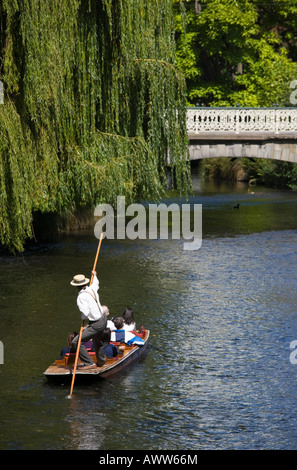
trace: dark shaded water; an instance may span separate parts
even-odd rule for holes
[[[151,330],[150,346],[144,358],[126,371],[111,379],[99,381],[92,385],[76,385],[72,400],[66,400],[70,385],[52,385],[41,374],[57,356],[65,344],[68,331],[79,328],[80,320],[76,305],[76,294],[69,284],[74,273],[90,273],[98,243],[91,230],[70,235],[55,243],[40,246],[14,258],[2,256],[0,267],[0,300],[1,316],[0,339],[4,346],[4,364],[0,366],[0,449],[190,450],[209,449],[297,449],[297,366],[290,362],[290,342],[297,339],[296,281],[297,249],[297,193],[226,184],[219,186],[210,183],[201,187],[197,179],[192,202],[203,203],[203,242],[200,251],[182,251],[182,240],[103,241],[97,268],[101,284],[100,295],[102,303],[107,304],[112,314],[119,314],[127,304],[134,309],[138,326],[143,324]],[[233,208],[239,202],[239,211]]]

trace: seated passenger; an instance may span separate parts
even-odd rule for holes
[[[68,334],[67,341],[67,347],[62,348],[60,355],[60,359],[63,359],[67,353],[74,353],[76,352],[75,348],[72,347],[72,343],[73,339],[79,334],[75,331],[73,332]],[[93,351],[94,351],[94,347],[92,339],[85,343],[84,344],[88,352]]]
[[[116,330],[111,332],[111,341],[114,342],[118,342],[125,343],[130,346],[134,344],[140,346],[144,345],[144,341],[139,337],[134,335],[132,332],[124,330],[124,319],[121,317],[116,317],[114,320],[114,324],[116,328]]]
[[[72,341],[78,334],[78,333],[74,331],[74,332],[69,333],[67,339],[67,347],[62,348],[60,355],[61,355],[60,359],[64,358],[67,353],[75,352],[75,350],[71,345]]]
[[[133,311],[131,308],[127,307],[122,314],[122,316],[124,320],[124,324],[123,329],[125,329],[127,331],[135,331],[136,329],[136,323],[133,316]]]
[[[110,343],[111,337],[111,332],[109,328],[106,328],[103,333],[103,338],[102,338],[104,350],[104,352],[107,358],[112,358],[117,357],[119,353],[122,353],[125,348],[124,346],[120,346],[118,347]]]

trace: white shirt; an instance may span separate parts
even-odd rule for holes
[[[126,331],[136,331],[136,326],[135,322],[133,323],[129,325],[128,325],[124,323],[123,329]]]
[[[97,277],[98,276],[94,276],[92,284],[84,289],[80,290],[77,299],[77,305],[82,315],[81,316],[82,320],[88,319],[90,321],[95,321],[100,319],[104,315],[101,304],[100,305],[99,297],[97,292],[99,288],[99,281]]]
[[[109,328],[111,331],[116,330],[114,323],[110,320],[107,320],[107,324],[106,328]]]

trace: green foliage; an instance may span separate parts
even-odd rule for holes
[[[32,144],[29,133],[23,130],[19,116],[13,104],[9,101],[1,105],[0,122],[0,151],[1,155],[0,164],[0,181],[1,233],[1,243],[9,246],[14,250],[22,250],[22,244],[21,240],[31,235],[31,212],[32,200],[35,199],[37,190],[34,179],[34,172],[35,164],[32,152]]]
[[[184,1],[184,22],[179,10],[179,0],[174,0],[176,12],[177,65],[185,74],[187,79],[188,103],[192,105],[198,103],[210,106],[257,106],[288,105],[290,92],[289,83],[296,75],[297,47],[295,34],[297,23],[297,0],[290,1],[280,0],[264,3],[260,0],[199,0],[199,2]]]
[[[274,160],[260,159],[256,159],[254,162],[249,159],[245,159],[242,163],[245,169],[251,178],[255,179],[258,183],[263,184],[267,186],[273,187],[288,188],[296,190],[297,184],[297,165],[293,163]]]
[[[36,211],[66,214],[85,207],[92,207],[102,201],[114,203],[118,194],[124,195],[128,201],[161,197],[167,182],[166,171],[168,154],[179,192],[189,190],[185,112],[185,81],[183,75],[174,66],[175,57],[174,22],[171,0],[32,0],[3,0],[0,10],[0,77],[5,87],[5,105],[0,105],[0,187],[0,243],[15,251],[20,251],[31,230],[32,213]]]
[[[244,181],[252,181],[258,184],[270,187],[283,188],[297,190],[297,166],[295,163],[266,159],[260,159],[240,158],[233,160],[225,158],[209,158],[211,159],[206,159],[201,162],[200,170],[203,177],[207,177],[225,180],[237,181],[243,178]]]

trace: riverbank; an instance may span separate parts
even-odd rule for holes
[[[293,163],[273,160],[245,158],[213,158],[200,161],[197,166],[201,178],[212,178],[233,181],[241,181],[249,183],[251,185],[264,185],[275,188],[288,189],[297,189],[297,165]]]
[[[33,229],[33,238],[45,240],[56,239],[61,234],[66,234],[75,231],[88,228],[94,225],[94,209],[86,208],[86,209],[61,215],[56,213],[49,213],[45,214],[38,212],[34,213],[32,225]]]
[[[48,243],[55,243],[72,233],[82,230],[89,229],[94,225],[94,208],[90,209],[86,209],[62,215],[53,212],[45,213],[37,212],[33,213],[33,219],[31,223],[31,230],[32,234],[31,237],[26,239],[23,247],[23,251],[37,247],[41,244]],[[8,248],[0,244],[0,253],[7,255],[17,255],[15,253],[10,252]]]

